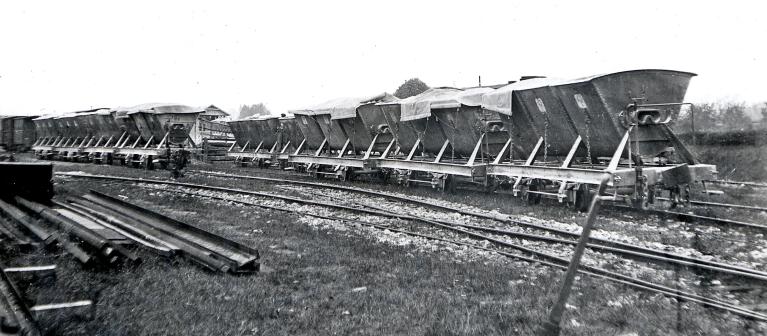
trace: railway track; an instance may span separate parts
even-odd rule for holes
[[[511,249],[524,252],[527,256],[510,253],[506,250],[490,250],[497,253],[527,261],[542,262],[547,265],[565,269],[570,261],[564,258],[500,239],[496,236],[510,236],[523,239],[530,239],[557,243],[574,244],[572,240],[511,232],[472,225],[422,218],[408,214],[390,212],[383,209],[373,209],[369,207],[352,207],[331,203],[253,191],[189,183],[152,180],[139,180],[115,176],[75,174],[62,173],[58,175],[66,176],[107,180],[129,183],[142,183],[169,186],[227,194],[237,194],[277,199],[287,202],[334,208],[333,209],[420,222],[442,230],[458,233],[472,238],[487,241],[503,249]],[[612,247],[601,243],[622,244],[603,240],[592,240],[591,248],[617,254],[628,255],[638,258],[673,264],[686,267],[693,267],[758,281],[765,281],[765,272],[743,268],[737,266],[705,261],[644,248],[633,246]],[[678,290],[595,267],[582,265],[581,272],[665,295],[722,309],[746,317],[762,321],[767,319],[767,315],[755,312],[718,300],[705,297],[692,293],[682,293]],[[276,210],[297,212],[301,214],[322,218],[356,222],[362,225],[361,221],[331,216],[318,215],[226,197],[180,190],[167,189],[169,191],[195,195],[234,202]],[[391,231],[420,236],[429,236],[423,234],[370,223],[365,223],[378,228],[384,228]],[[418,203],[453,211],[450,207],[417,200],[412,200]],[[487,219],[500,220],[497,215],[484,214]],[[473,245],[458,241],[451,241],[462,246]],[[449,241],[439,237],[430,237],[438,240]],[[564,231],[573,237],[578,235]]]
[[[362,193],[370,196],[379,196],[389,198],[398,201],[430,207],[480,218],[540,231],[558,236],[572,239],[559,238],[522,232],[516,232],[494,228],[430,218],[429,222],[475,230],[517,238],[533,240],[544,242],[575,245],[580,234],[550,227],[544,225],[513,219],[506,215],[496,215],[465,210],[392,194],[375,192],[363,189],[334,185],[330,189],[335,189]],[[767,281],[767,272],[671,253],[667,251],[653,249],[640,246],[591,236],[590,248],[656,262],[667,263],[725,274],[745,277],[751,279],[761,281]],[[367,209],[342,205],[338,202],[323,202],[288,196],[275,195],[263,192],[190,183],[143,179],[139,180],[115,176],[74,174],[60,173],[59,175],[68,176],[170,185],[223,192],[229,192],[278,199],[286,201],[329,207],[340,210],[364,212],[373,215],[416,221],[424,221],[424,219],[414,215],[393,212],[382,209]],[[325,187],[327,185],[311,182],[300,182],[299,184],[309,184],[313,186]]]
[[[750,187],[763,188],[767,188],[767,184],[758,183],[752,182],[737,181],[717,180],[707,180],[704,182],[709,183],[720,184],[731,185],[746,186]]]
[[[335,189],[366,194],[374,194],[379,196],[406,202],[415,203],[427,206],[436,207],[441,207],[445,210],[455,211],[463,214],[481,217],[491,219],[499,219],[495,217],[489,217],[485,214],[464,211],[464,210],[445,207],[439,205],[388,193],[360,188],[340,185],[336,184],[323,183],[282,178],[266,177],[243,175],[238,175],[204,171],[190,171],[190,173],[226,178],[255,180],[276,183],[284,183],[300,185]],[[667,218],[674,218],[681,221],[690,222],[705,222],[727,226],[741,227],[767,230],[767,225],[714,217],[682,212],[656,209],[640,210],[631,207],[615,204],[610,205],[611,206],[625,210],[635,211],[660,216]],[[734,208],[750,208],[754,210],[767,211],[767,208],[743,206],[743,205],[706,202],[694,201],[701,204],[707,203],[716,204],[716,206]],[[514,224],[520,224],[518,221]]]

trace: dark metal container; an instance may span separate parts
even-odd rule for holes
[[[125,133],[125,137],[129,137],[129,140],[132,139],[134,140],[141,137],[141,134],[134,120],[128,115],[126,110],[118,109],[111,111],[111,115],[119,130],[120,135],[117,136],[116,141]]]
[[[38,137],[43,138],[51,139],[55,138],[60,135],[56,127],[52,116],[43,116],[33,119],[33,121]]]
[[[115,140],[119,139],[122,133],[120,126],[115,119],[112,113],[107,109],[102,109],[93,112],[88,116],[96,132],[94,135],[97,137],[104,137],[105,140],[111,137]]]
[[[249,147],[252,141],[245,125],[245,120],[235,120],[227,122],[239,147],[243,148],[247,143]]]
[[[37,138],[34,123],[32,120],[36,117],[21,116],[13,118],[13,140],[12,147],[16,150],[28,150],[34,143]]]
[[[320,127],[327,142],[328,147],[333,150],[338,150],[342,149],[348,138],[343,128],[337,120],[332,120],[331,116],[329,113],[323,114],[313,115]]]
[[[280,127],[279,117],[267,116],[265,117],[261,117],[250,119],[248,119],[247,125],[252,129],[256,129],[255,133],[259,135],[258,141],[262,143],[261,149],[269,150],[276,144],[278,144]],[[258,145],[258,142],[252,142],[252,144]]]
[[[314,116],[306,113],[299,113],[297,110],[294,114],[297,121],[297,125],[306,141],[304,145],[306,149],[316,150],[322,143],[325,137],[317,120]]]
[[[423,152],[436,156],[442,148],[447,139],[453,146],[453,150],[448,149],[448,154],[463,157],[471,155],[482,133],[487,132],[487,143],[483,142],[481,150],[491,152],[496,149],[500,150],[507,138],[499,113],[486,113],[479,107],[482,94],[492,91],[492,88],[475,88],[466,90],[451,88],[433,88],[419,95],[404,99],[392,104],[379,104],[383,110],[390,129],[396,138],[399,146],[404,153],[409,152],[420,137]]]
[[[499,152],[508,139],[508,133],[498,112],[483,110],[481,106],[482,96],[495,89],[484,87],[477,87],[463,90],[452,95],[431,102],[432,114],[439,123],[444,135],[450,142],[457,156],[467,157],[473,153],[478,143],[482,140],[477,154],[493,155]],[[453,155],[452,151],[448,153]]]
[[[506,126],[515,136],[515,145],[523,146],[525,152],[529,153],[539,137],[545,137],[548,143],[547,154],[562,156],[567,154],[579,134],[584,144],[579,151],[580,156],[590,151],[592,157],[608,157],[613,155],[625,133],[632,123],[638,126],[632,136],[633,149],[646,156],[654,156],[673,146],[664,130],[669,117],[677,113],[683,100],[690,80],[696,74],[667,70],[633,70],[600,75],[568,81],[544,79],[534,79],[522,81],[503,87],[483,98],[483,107],[512,117],[506,119]],[[667,104],[656,108],[645,108],[640,105]]]
[[[298,119],[292,116],[279,118],[280,128],[280,147],[283,147],[289,144],[296,149],[304,140],[304,136],[299,127],[299,123]]]
[[[167,133],[169,134],[167,141],[177,144],[185,141],[189,134],[196,125],[199,114],[205,110],[182,105],[160,104],[148,104],[132,107],[127,114],[132,118],[144,141],[154,138],[155,143],[160,143]]]
[[[353,145],[356,150],[366,151],[375,138],[375,143],[373,143],[372,151],[377,152],[383,152],[394,137],[391,131],[382,107],[374,102],[361,105],[356,110],[356,118],[343,119],[342,125],[345,129]]]

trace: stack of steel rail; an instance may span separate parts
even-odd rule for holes
[[[223,272],[242,273],[259,271],[259,251],[157,213],[107,195],[93,191],[81,197],[70,198],[66,202],[52,201],[52,207],[16,196],[13,203],[0,200],[0,210],[7,218],[0,217],[0,235],[9,237],[21,247],[42,243],[47,246],[56,243],[83,264],[92,266],[113,264],[123,258],[136,263],[141,259],[136,253],[125,246],[135,243],[157,253],[167,256],[182,255],[210,269]]]
[[[128,243],[122,235],[92,222],[85,220],[75,213],[60,207],[54,208],[16,196],[13,203],[0,200],[0,211],[9,218],[0,220],[4,230],[10,233],[9,237],[16,240],[20,245],[42,243],[47,246],[57,242],[65,250],[83,264],[88,265],[107,264],[117,262],[122,256],[132,261],[138,261],[139,257],[122,245]]]
[[[139,206],[96,191],[92,191],[80,198],[71,198],[67,200],[69,204],[57,203],[61,206],[70,209],[112,228],[134,241],[156,253],[167,256],[179,254],[192,260],[214,271],[237,273],[255,272],[259,270],[259,254],[257,250]]]

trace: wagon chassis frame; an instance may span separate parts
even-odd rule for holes
[[[165,135],[156,146],[152,145],[154,141],[154,135],[141,145],[142,138],[137,136],[134,140],[126,131],[114,142],[114,135],[108,138],[104,136],[68,137],[59,136],[55,138],[44,138],[38,139],[32,149],[38,157],[51,158],[55,156],[69,160],[77,160],[81,159],[110,164],[113,159],[120,159],[126,162],[139,163],[150,169],[154,163],[167,164],[168,149],[173,153],[179,149],[166,147],[170,131],[166,131]]]

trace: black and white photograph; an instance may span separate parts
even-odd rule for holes
[[[279,335],[445,335],[618,336],[767,335],[767,5],[754,1],[430,1],[148,1],[8,1],[0,4],[0,336]]]

